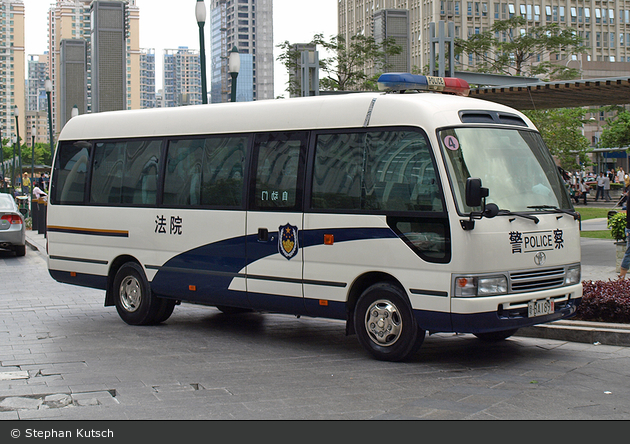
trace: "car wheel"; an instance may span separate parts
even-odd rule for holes
[[[26,255],[26,246],[24,245],[16,245],[14,248],[14,250],[16,254],[16,256],[20,257]]]
[[[354,314],[354,325],[359,341],[368,352],[377,359],[387,361],[401,361],[407,359],[418,350],[424,339],[425,331],[419,328],[413,315],[408,299],[401,289],[389,283],[378,283],[365,290],[357,303]]]

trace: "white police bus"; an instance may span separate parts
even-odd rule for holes
[[[180,301],[212,305],[225,312],[249,310],[345,320],[348,334],[356,333],[361,344],[378,360],[405,360],[421,346],[426,332],[463,332],[488,340],[506,339],[519,328],[573,316],[582,296],[580,258],[579,222],[553,159],[532,123],[521,112],[492,102],[468,98],[468,85],[461,80],[388,73],[380,78],[382,92],[83,115],[69,120],[60,135],[52,173],[47,232],[50,275],[59,282],[104,289],[106,306],[114,306],[127,324],[153,324],[165,321]]]

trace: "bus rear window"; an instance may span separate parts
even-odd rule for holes
[[[86,142],[64,142],[59,145],[58,150],[51,188],[50,198],[52,203],[57,204],[79,204],[85,202],[86,180],[90,144]]]

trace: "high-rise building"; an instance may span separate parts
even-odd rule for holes
[[[62,101],[58,95],[60,91],[61,55],[61,41],[69,39],[85,40],[87,47],[87,112],[96,112],[100,108],[93,108],[94,94],[101,110],[140,108],[140,48],[138,47],[139,11],[135,0],[104,1],[100,0],[58,0],[49,8],[48,39],[50,62],[48,75],[53,83],[52,101],[53,105],[53,134],[58,134],[65,122],[60,120]],[[104,89],[98,96],[98,90],[94,90],[94,82],[100,82],[101,87],[114,79],[120,79],[121,84],[116,80],[119,91],[107,91],[107,102],[115,99],[122,104],[112,108],[111,102],[103,108]],[[101,11],[105,12],[102,23],[93,30],[92,19],[92,12],[96,13]],[[101,45],[96,47],[92,45],[93,34],[99,36]],[[116,52],[126,51],[126,57],[122,59],[111,55]],[[107,63],[108,60],[117,64],[122,60],[121,69]],[[100,62],[102,71],[95,74],[93,71]],[[95,63],[91,58],[95,55],[100,59]],[[112,41],[114,46],[108,47],[107,41]],[[122,23],[119,15],[122,9]]]
[[[489,29],[495,21],[508,19],[518,14],[526,19],[525,27],[514,32],[526,32],[530,29],[553,23],[573,29],[584,41],[587,61],[630,62],[630,0],[599,1],[564,0],[560,2],[549,0],[540,0],[536,5],[530,0],[506,0],[469,1],[449,0],[430,2],[419,0],[338,0],[338,33],[349,40],[352,35],[361,34],[377,37],[379,30],[374,29],[378,22],[379,11],[397,9],[407,10],[409,15],[409,50],[412,69],[423,70],[430,64],[431,38],[429,23],[454,22],[454,38],[466,39]],[[475,60],[466,56],[456,60],[456,70],[475,70]],[[575,58],[573,54],[551,54],[552,62],[563,60],[568,63]]]
[[[42,55],[28,55],[27,66],[28,76],[26,80],[26,107],[28,111],[47,111],[47,104],[45,90],[45,80],[48,74],[48,54],[44,54]]]
[[[24,3],[20,0],[0,0],[0,124],[1,138],[8,138],[11,142],[17,134],[15,107],[19,108],[18,115],[20,139],[25,139],[25,81],[24,20]]]
[[[139,108],[143,109],[156,107],[156,75],[155,68],[156,62],[154,49],[141,49],[139,61],[140,65],[140,77],[139,81],[140,89],[140,104]],[[132,105],[132,109],[135,109]]]
[[[180,47],[177,49],[164,49],[163,67],[164,107],[172,107],[201,104],[202,103],[201,90],[201,74],[199,50],[191,50],[186,47]]]
[[[91,62],[91,68],[92,112],[123,110],[127,108],[127,79],[126,75],[127,59],[125,4],[119,1],[93,1],[91,5],[91,44],[90,48]]]
[[[250,88],[253,100],[274,99],[273,14],[272,0],[212,0],[210,17],[211,51],[211,99],[212,103],[229,101],[231,83],[231,79],[228,73],[227,58],[232,48],[236,47],[241,55],[251,55],[252,70],[251,85],[249,79],[241,78],[240,71],[237,80],[237,101],[240,88]],[[244,68],[242,59],[240,68]]]

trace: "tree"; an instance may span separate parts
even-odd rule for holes
[[[584,118],[588,110],[581,108],[558,108],[542,110],[524,110],[523,113],[527,115],[537,127],[551,153],[559,161],[562,168],[568,171],[580,170],[591,163],[587,153],[591,151],[588,140],[584,135],[582,129],[585,122]]]
[[[622,111],[614,117],[606,119],[607,126],[603,129],[602,134],[598,143],[598,147],[611,148],[615,148],[630,147],[630,112],[626,111]]]
[[[475,71],[480,72],[521,76],[526,75],[541,75],[556,79],[563,78],[574,78],[579,76],[579,71],[574,69],[548,62],[537,62],[542,54],[555,52],[559,53],[578,54],[585,51],[581,46],[583,39],[570,29],[561,27],[555,23],[528,28],[526,32],[523,28],[527,22],[523,16],[515,16],[509,19],[501,21],[495,21],[489,30],[470,36],[468,40],[455,39],[456,55],[472,55],[475,60]]]
[[[386,39],[381,43],[377,43],[374,38],[361,35],[352,36],[348,44],[342,35],[332,36],[327,41],[322,34],[316,34],[310,42],[322,47],[332,55],[327,58],[320,59],[320,69],[325,73],[325,77],[320,77],[320,86],[321,90],[338,91],[343,91],[360,89],[365,90],[378,90],[376,82],[380,73],[385,72],[389,66],[387,62],[388,57],[394,56],[402,53],[402,47],[396,44],[393,38]],[[287,41],[276,46],[283,50],[277,60],[284,64],[289,73],[294,72],[298,65],[298,52],[293,49],[293,45]],[[298,79],[290,79],[287,90],[292,93],[300,91]],[[372,66],[377,74],[370,76],[366,73],[367,69]]]

